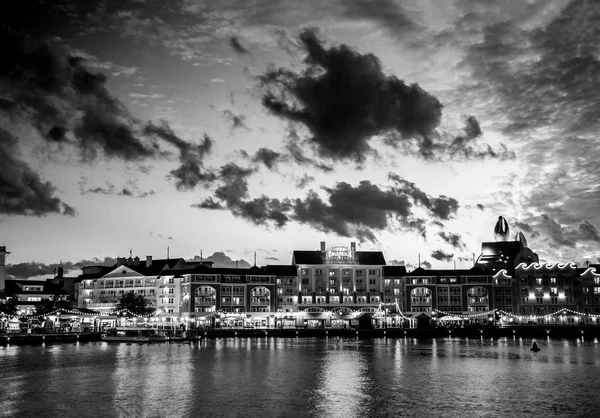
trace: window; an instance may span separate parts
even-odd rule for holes
[[[168,284],[173,284],[174,282],[174,278],[172,277],[168,279]]]
[[[302,281],[302,285],[307,285],[309,284],[309,280],[307,278],[303,278]]]
[[[371,285],[375,285],[376,283],[376,279],[369,279],[369,284]]]
[[[556,296],[558,295],[558,291],[557,287],[551,287],[550,290],[550,296]]]
[[[173,304],[174,302],[174,298],[168,298],[168,302],[169,304]]]
[[[536,278],[536,285],[542,285],[542,278]]]
[[[552,277],[551,279],[550,277],[550,284],[556,284],[557,282],[556,278]]]
[[[335,276],[337,275],[337,271],[335,270],[329,270],[329,276]]]
[[[173,294],[174,292],[174,288],[169,288],[168,291],[169,294]]]
[[[334,286],[336,282],[336,280],[333,279],[329,280],[329,282],[330,286]]]
[[[305,275],[308,274],[308,270],[303,268],[302,270],[301,268],[301,274]]]

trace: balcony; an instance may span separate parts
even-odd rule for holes
[[[211,306],[216,305],[216,298],[196,298],[195,300],[195,304],[198,306]]]

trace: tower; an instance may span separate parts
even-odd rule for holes
[[[5,288],[6,278],[6,256],[11,253],[6,250],[6,246],[0,246],[0,289],[4,289]]]

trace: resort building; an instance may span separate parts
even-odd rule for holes
[[[97,310],[103,314],[108,314],[112,312],[116,303],[125,293],[132,292],[144,296],[153,306],[157,306],[157,296],[164,296],[162,283],[157,280],[163,269],[171,268],[184,261],[182,258],[153,260],[152,256],[148,256],[144,262],[140,261],[139,257],[118,258],[116,265],[111,268],[107,268],[103,266],[92,266],[84,269],[78,289],[78,307]]]
[[[5,283],[5,291],[8,296],[18,296],[19,302],[17,308],[20,315],[31,315],[35,313],[37,307],[41,304],[43,299],[58,301],[66,301],[68,298],[68,293],[60,286],[49,281],[41,280],[7,280]]]

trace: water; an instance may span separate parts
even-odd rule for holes
[[[15,417],[39,416],[48,417],[203,417],[262,417],[463,416],[599,416],[600,402],[597,396],[600,385],[600,345],[596,342],[566,341],[538,341],[542,352],[532,353],[529,349],[532,341],[518,339],[482,340],[444,339],[421,341],[410,339],[383,339],[367,341],[328,339],[221,339],[189,344],[169,344],[85,343],[27,347],[0,347],[0,416]]]

